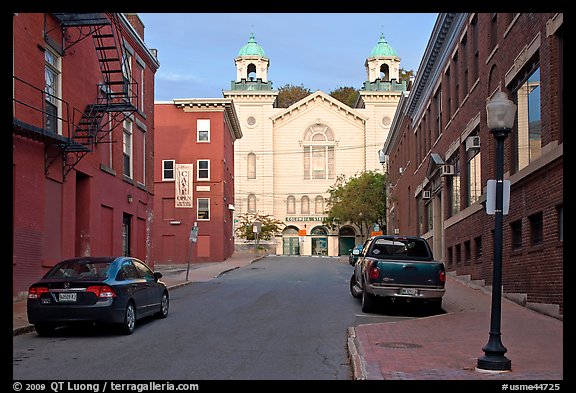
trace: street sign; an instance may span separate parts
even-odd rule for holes
[[[494,215],[496,212],[496,190],[497,180],[488,180],[487,183],[486,211],[487,214]],[[509,211],[510,199],[510,180],[503,180],[503,203],[502,214],[507,215]]]
[[[259,221],[254,221],[253,226],[253,233],[260,233],[261,231],[262,223]]]
[[[191,229],[189,238],[190,242],[196,243],[197,242],[198,232],[198,227],[196,221]]]
[[[305,236],[307,235],[306,230],[307,229],[299,229],[298,231],[298,235],[301,237]]]

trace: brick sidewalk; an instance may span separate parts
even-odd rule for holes
[[[429,317],[396,322],[361,325],[349,330],[349,349],[352,356],[355,379],[414,380],[478,380],[482,379],[503,380],[563,380],[563,322],[523,307],[506,299],[502,300],[502,342],[507,349],[506,357],[513,363],[511,372],[495,373],[476,370],[477,359],[484,355],[482,348],[487,342],[489,337],[491,296],[483,291],[464,285],[449,276],[443,307],[447,313]]]

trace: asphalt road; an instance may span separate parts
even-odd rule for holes
[[[15,380],[36,379],[58,380],[63,379],[106,380],[128,379],[151,380],[264,380],[268,379],[343,380],[352,378],[346,348],[347,330],[349,326],[418,317],[401,312],[391,316],[380,314],[362,314],[358,300],[351,297],[348,287],[353,268],[335,258],[303,257],[267,257],[243,268],[232,271],[208,282],[195,283],[172,291],[169,318],[140,320],[133,335],[128,336],[118,335],[115,330],[88,327],[62,330],[52,337],[40,337],[35,333],[13,337],[13,376]]]

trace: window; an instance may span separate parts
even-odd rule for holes
[[[456,266],[460,266],[461,264],[461,246],[462,245],[459,244],[455,245],[455,252]]]
[[[467,152],[467,199],[467,206],[469,206],[477,201],[480,197],[482,193],[481,164],[481,158],[480,149],[469,149]],[[478,136],[478,133],[469,135],[472,136]]]
[[[118,277],[122,280],[126,279],[131,280],[140,278],[138,272],[138,271],[131,261],[123,262],[122,267],[119,273],[120,277]]]
[[[471,21],[471,41],[472,39],[471,46],[471,62],[472,60],[471,69],[471,81],[474,82],[479,78],[479,49],[478,51],[479,46],[478,19],[477,15],[474,15]]]
[[[315,199],[315,214],[323,214],[325,213],[324,208],[324,198],[321,196],[317,196]]]
[[[489,52],[491,52],[496,48],[498,40],[498,22],[497,18],[498,14],[497,13],[493,13],[492,12],[490,21],[489,42]]]
[[[197,122],[197,142],[210,142],[210,119],[198,119]]]
[[[138,127],[140,131],[141,148],[140,167],[141,167],[138,175],[139,179],[138,180],[140,184],[145,185],[146,181],[146,132]]]
[[[123,165],[123,172],[126,177],[132,178],[132,125],[132,120],[126,119],[123,123],[123,158],[124,156]]]
[[[317,123],[307,129],[305,133],[303,141],[304,151],[304,179],[334,179],[334,148],[335,144],[333,132],[329,127],[323,124]]]
[[[130,256],[131,242],[131,224],[132,216],[128,214],[124,213],[123,215],[122,228],[122,255],[126,256]]]
[[[295,197],[291,195],[287,197],[287,214],[295,214]]]
[[[453,266],[453,251],[452,247],[448,247],[447,252],[447,262],[448,268],[452,268]]]
[[[256,179],[256,155],[253,153],[249,153],[247,157],[247,178],[250,179]]]
[[[541,101],[540,78],[540,69],[538,66],[529,76],[516,92],[516,98],[518,107],[517,114],[517,160],[516,165],[518,170],[525,167],[531,162],[541,156],[542,137],[541,126]]]
[[[460,102],[459,70],[460,65],[459,62],[459,54],[457,50],[454,55],[452,63],[453,63],[452,67],[453,89],[453,106],[452,113],[455,113],[459,106]]]
[[[522,224],[521,220],[517,220],[519,221],[512,222],[510,225],[511,233],[511,244],[512,250],[518,250],[522,248]]]
[[[247,204],[248,208],[247,209],[249,213],[256,213],[256,196],[253,194],[249,194],[247,200]]]
[[[528,217],[530,225],[530,245],[535,246],[539,245],[543,243],[543,213],[539,212]]]
[[[454,165],[455,171],[454,175],[448,177],[449,196],[450,210],[450,216],[454,216],[456,214],[460,211],[460,178],[461,174],[460,172],[459,157],[460,156],[456,155],[450,160],[450,164]]]
[[[132,75],[131,71],[132,67],[132,56],[131,49],[125,43],[124,47],[122,51],[123,52],[122,71],[124,84],[123,87],[125,93],[127,94],[131,102],[134,97],[131,91],[132,87],[130,84],[132,79]]]
[[[471,244],[470,240],[468,240],[464,242],[464,254],[465,258],[464,261],[466,265],[470,264],[471,258]]]
[[[154,280],[154,277],[152,271],[147,267],[145,265],[138,261],[134,260],[133,262],[141,278],[143,278],[147,280],[147,281]]]
[[[197,180],[210,180],[210,161],[208,160],[197,160]]]
[[[45,52],[45,103],[46,107],[45,120],[45,129],[54,133],[61,133],[60,128],[60,123],[58,120],[60,114],[59,101],[61,95],[60,84],[61,78],[60,63],[61,65],[60,57],[50,50],[51,49],[46,48]]]
[[[197,219],[200,220],[209,220],[210,218],[210,198],[198,198],[197,201]]]
[[[480,236],[475,238],[474,237],[475,251],[475,258],[478,263],[481,257],[483,252],[482,247],[482,237]]]
[[[467,34],[465,34],[462,39],[461,44],[461,54],[462,52],[461,60],[462,80],[461,78],[462,86],[462,94],[464,98],[468,93],[468,76],[469,78],[468,59],[469,53],[468,51]]]
[[[445,80],[444,89],[445,94],[444,97],[446,101],[446,106],[445,104],[446,111],[445,116],[446,114],[446,124],[450,121],[452,114],[452,100],[451,79],[450,67],[448,67],[445,74]]]
[[[162,180],[165,181],[171,180],[175,180],[175,160],[162,160]]]
[[[301,214],[309,214],[310,212],[310,200],[308,196],[303,196],[301,199]]]
[[[140,104],[140,110],[143,114],[145,111],[145,70],[142,66],[140,69],[140,98],[139,96]]]

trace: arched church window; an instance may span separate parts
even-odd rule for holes
[[[310,200],[308,196],[303,196],[301,199],[301,214],[309,214],[310,210]]]
[[[296,201],[294,196],[290,195],[287,199],[287,214],[295,214],[295,205]]]
[[[250,63],[247,67],[247,80],[256,80],[256,65],[252,63]]]
[[[250,179],[256,179],[256,155],[253,153],[249,153],[247,157],[247,178]]]
[[[304,179],[334,179],[334,154],[335,140],[333,131],[327,126],[321,123],[317,123],[308,127],[304,133],[303,141],[304,155]]]
[[[321,196],[317,196],[315,199],[315,214],[324,214],[324,198]]]
[[[257,212],[256,207],[256,196],[253,194],[249,194],[248,197],[248,212],[253,213]]]

